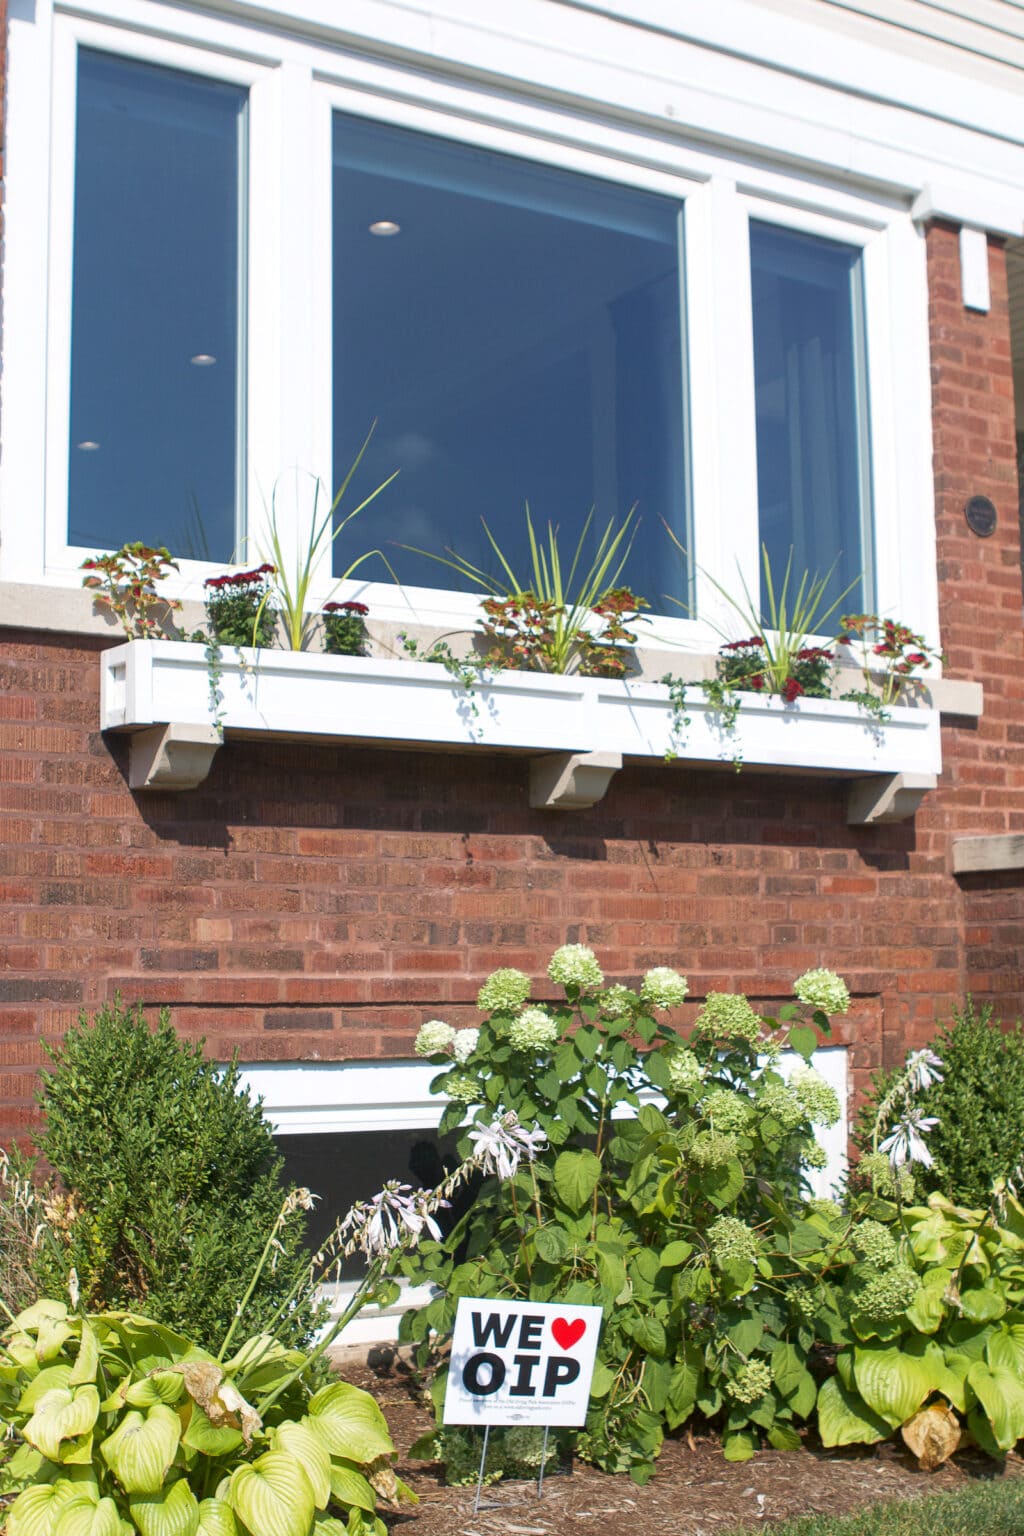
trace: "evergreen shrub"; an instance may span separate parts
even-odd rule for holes
[[[90,1020],[83,1014],[51,1056],[54,1070],[43,1077],[39,1100],[45,1119],[37,1144],[62,1188],[47,1204],[51,1239],[36,1252],[37,1279],[45,1295],[64,1296],[73,1267],[85,1306],[96,1310],[125,1309],[141,1313],[215,1350],[220,1346],[284,1199],[283,1163],[258,1103],[239,1091],[238,1065],[221,1066],[204,1058],[202,1046],[179,1039],[165,1010],[155,1031],[149,1028],[140,1008],[123,1006],[119,999]],[[277,1234],[276,1264],[265,1267],[247,1309],[247,1327],[257,1333],[270,1319],[310,1260],[303,1247],[305,1215],[296,1208]],[[305,1299],[274,1330],[283,1345],[303,1344],[317,1325],[318,1310],[303,1288]]]

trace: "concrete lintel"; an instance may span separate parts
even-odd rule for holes
[[[919,773],[901,773],[889,775],[875,775],[854,781],[847,793],[847,824],[852,825],[870,825],[897,822],[912,818],[925,794],[935,789],[937,780],[935,775]]]
[[[221,735],[214,727],[188,724],[155,725],[130,737],[129,762],[129,788],[177,791],[195,788],[207,777],[215,754],[221,743]]]
[[[622,768],[622,754],[613,752],[597,751],[589,753],[551,753],[531,759],[529,793],[531,807],[563,810],[589,808],[602,799],[614,773]]]
[[[959,874],[977,872],[994,872],[1016,869],[1024,869],[1024,834],[1003,834],[954,839],[953,844],[953,872]]]

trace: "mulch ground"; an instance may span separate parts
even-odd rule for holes
[[[368,1366],[366,1352],[345,1351],[337,1363],[345,1378],[372,1392],[385,1414],[399,1453],[397,1472],[420,1497],[418,1506],[396,1513],[382,1512],[393,1536],[605,1536],[627,1529],[635,1536],[713,1536],[737,1527],[768,1529],[778,1521],[814,1513],[838,1516],[877,1502],[957,1489],[984,1477],[1024,1477],[1024,1460],[1012,1455],[1002,1465],[972,1451],[960,1451],[952,1461],[931,1474],[920,1473],[912,1456],[892,1443],[876,1448],[828,1451],[809,1443],[803,1450],[787,1453],[765,1450],[743,1465],[725,1462],[715,1436],[671,1439],[665,1442],[654,1479],[641,1489],[624,1476],[610,1476],[581,1463],[547,1476],[540,1500],[534,1483],[508,1482],[484,1489],[480,1512],[473,1514],[474,1489],[446,1487],[439,1467],[408,1458],[409,1447],[434,1424],[415,1376],[401,1355],[374,1351],[375,1370]]]

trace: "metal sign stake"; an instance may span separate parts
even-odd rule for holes
[[[484,1426],[484,1437],[475,1499],[473,1509],[474,1516],[479,1513],[490,1431],[490,1424]]]

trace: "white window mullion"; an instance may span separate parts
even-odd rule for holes
[[[697,566],[697,616],[710,627],[705,636],[715,646],[719,641],[716,629],[736,633],[738,618],[713,583],[742,603],[744,581],[755,600],[759,587],[756,426],[747,214],[733,181],[715,177],[686,200],[686,231],[695,561]]]
[[[869,359],[869,392],[874,478],[877,609],[882,614],[906,623],[934,645],[940,644],[937,585],[926,258],[924,235],[907,218],[895,220],[884,236],[867,247],[865,254],[866,317]]]

